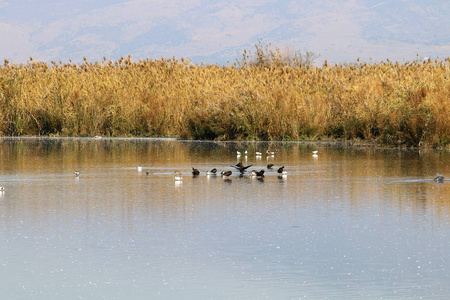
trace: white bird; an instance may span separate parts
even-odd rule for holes
[[[238,157],[242,156],[241,155],[241,152],[240,151],[236,151]]]
[[[318,152],[318,150],[316,150],[312,151],[313,154],[317,154]]]
[[[268,150],[265,152],[269,155],[273,155],[271,156],[275,155],[276,152],[277,154],[278,150],[272,151]]]
[[[140,166],[138,166],[137,169],[138,171],[142,171],[142,167]]]
[[[175,181],[182,181],[183,179],[180,172],[178,171],[174,171],[173,173]]]
[[[260,152],[255,152],[256,156],[261,156],[263,154]]]
[[[0,192],[4,192],[5,190],[6,189],[2,186],[0,186]]]
[[[81,174],[80,173],[79,171],[75,171],[74,175],[75,173],[75,177],[77,177]]]

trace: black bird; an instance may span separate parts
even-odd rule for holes
[[[273,169],[271,168],[275,165],[273,164],[268,164],[267,167],[267,169]]]
[[[199,175],[200,173],[198,169],[192,168],[192,174],[195,176]]]
[[[211,171],[207,171],[207,175],[216,175],[217,171],[216,167],[215,169],[214,167]]]
[[[277,173],[281,174],[285,174],[288,172],[284,170],[284,166],[280,167],[277,171]]]
[[[265,171],[263,169],[258,172],[256,172],[256,176],[259,177],[264,177],[264,175]]]
[[[259,171],[253,170],[249,173],[251,174],[249,175],[259,177],[264,177],[264,175],[265,171],[263,169]]]
[[[438,174],[433,180],[440,183],[443,183],[445,179],[443,175],[442,174]]]
[[[231,166],[239,170],[241,172],[239,173],[244,173],[246,170],[247,169],[253,165],[244,166],[242,163],[243,162],[240,162],[234,166]]]
[[[232,173],[232,171],[222,171],[221,174],[222,176],[227,177],[231,175]]]

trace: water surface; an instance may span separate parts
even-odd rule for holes
[[[1,139],[0,144],[0,185],[6,189],[0,195],[0,298],[5,299],[177,299],[183,297],[197,299],[446,299],[450,293],[450,180],[440,184],[432,180],[438,172],[450,179],[450,154],[446,152],[340,148],[304,143],[224,143],[137,139]],[[264,179],[241,176],[231,166],[240,161],[254,166],[249,169],[266,169]],[[234,171],[226,182],[221,176],[206,176],[205,171],[214,168]],[[255,157],[255,151],[279,150],[274,156]],[[183,173],[183,182],[175,182],[172,174],[176,169]],[[279,177],[275,169],[285,165],[288,175]],[[201,171],[200,177],[193,177],[190,172],[193,166]],[[268,162],[275,165],[274,170],[267,170]],[[237,157],[236,150],[249,154]],[[312,155],[312,150],[319,150],[317,157]]]

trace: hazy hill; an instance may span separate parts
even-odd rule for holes
[[[0,59],[7,58],[17,62],[25,61],[31,56],[39,60],[80,60],[84,55],[90,60],[98,60],[105,56],[111,59],[130,54],[137,58],[181,57],[192,58],[196,61],[225,63],[228,59],[232,61],[237,58],[244,48],[249,48],[260,39],[301,50],[309,50],[321,55],[319,62],[325,59],[334,62],[354,62],[356,58],[382,60],[389,58],[402,61],[414,59],[417,52],[422,56],[446,58],[450,53],[450,2],[446,0],[407,0],[390,1],[358,0],[322,1],[291,0],[271,1],[242,0],[214,1],[192,0],[76,1],[10,1],[0,0]]]

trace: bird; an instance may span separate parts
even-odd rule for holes
[[[147,176],[151,174],[148,170],[147,172],[144,173],[147,175]]]
[[[287,171],[284,170],[285,167],[284,166],[280,167],[277,171],[277,173],[282,174],[287,174]]]
[[[242,156],[241,155],[241,152],[240,151],[236,151],[238,157]]]
[[[200,174],[200,171],[198,169],[194,168],[192,168],[192,173],[195,177],[196,176]]]
[[[264,174],[265,172],[262,168],[261,170],[256,172],[256,176],[259,177],[264,177]]]
[[[231,166],[237,169],[242,173],[244,173],[246,169],[247,169],[253,165],[244,166],[242,163],[243,162],[240,162],[234,166]]]
[[[178,171],[174,171],[173,173],[175,181],[179,181],[183,180],[183,179],[180,172]]]
[[[217,171],[216,167],[215,169],[214,167],[211,171],[207,171],[206,174],[209,175],[216,175]]]
[[[75,171],[74,175],[75,173],[75,177],[77,177],[81,174],[80,173],[79,171]]]
[[[263,154],[260,152],[255,152],[256,156],[261,156]]]
[[[276,152],[277,154],[278,150],[272,151],[268,150],[267,149],[266,154],[274,156],[272,155],[275,155]]]
[[[264,177],[264,172],[266,171],[262,170],[259,171],[253,170],[250,172],[250,176],[255,177]]]
[[[138,166],[137,169],[138,171],[142,171],[142,167],[140,166]]]
[[[443,183],[445,179],[443,175],[442,174],[438,174],[433,180],[440,183]]]
[[[317,155],[318,154],[318,150],[314,150],[313,152],[312,150],[313,155]]]
[[[222,171],[221,174],[223,177],[227,177],[231,175],[232,173],[232,171]]]
[[[273,169],[271,168],[275,165],[273,164],[268,164],[267,167],[267,169]]]
[[[0,186],[0,192],[4,192],[5,190],[6,189],[2,186]]]

